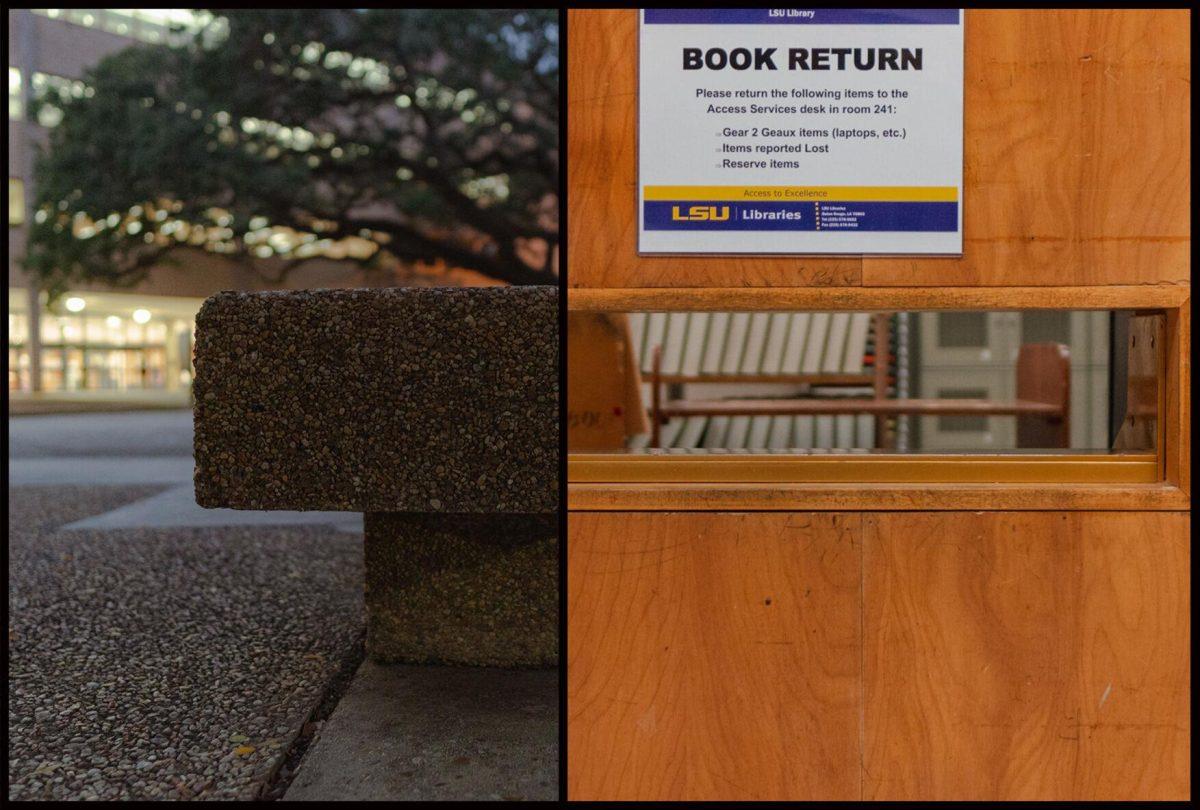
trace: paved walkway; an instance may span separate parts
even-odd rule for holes
[[[252,798],[259,794],[340,667],[357,652],[362,626],[361,517],[342,513],[273,513],[199,509],[191,499],[191,413],[163,412],[15,417],[10,419],[9,632],[9,797],[57,799]]]
[[[204,509],[196,505],[193,495],[192,421],[190,411],[44,416],[10,419],[10,486],[41,485],[73,486],[159,485],[171,488],[105,513],[67,524],[64,529],[208,528],[240,526],[289,526],[320,525],[362,534],[361,514],[336,512],[243,511],[228,509]]]
[[[558,798],[558,672],[554,670],[510,670],[464,667],[382,666],[365,661],[309,751],[284,798],[289,801],[381,801],[494,800],[551,801]]]
[[[9,418],[9,459],[92,456],[125,457],[170,456],[191,458],[193,437],[192,428],[192,414],[189,410],[96,414],[45,415]]]

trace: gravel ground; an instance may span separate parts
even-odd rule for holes
[[[10,488],[9,571],[9,799],[56,799],[255,798],[344,660],[356,650],[362,631],[362,537],[321,527],[84,531],[57,531],[58,526],[162,491],[161,487],[28,487]]]

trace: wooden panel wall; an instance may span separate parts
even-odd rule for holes
[[[570,286],[596,287],[854,285],[1098,285],[1188,281],[1190,254],[1190,14],[1185,11],[1137,10],[971,10],[965,20],[964,251],[963,258],[713,258],[637,257],[636,252],[636,11],[589,10],[568,12],[568,273]]]
[[[568,537],[568,797],[574,799],[1187,799],[1190,795],[1190,320],[1171,298],[1167,312],[1163,500],[1118,487],[1080,486],[1038,500],[993,488],[829,491],[817,486],[612,486],[572,502],[610,511],[572,511]],[[914,287],[992,287],[999,299],[973,306],[1028,306],[1029,287],[1088,288],[1105,297],[1103,307],[1146,307],[1134,290],[1158,290],[1186,298],[1190,288],[1190,13],[1181,10],[967,11],[965,80],[964,253],[963,258],[643,258],[636,255],[636,12],[627,10],[568,12],[568,284],[620,299],[628,288],[705,288],[679,307],[767,309],[785,302],[818,310],[845,295],[882,299],[880,308],[913,307]]]
[[[1186,513],[988,512],[894,513],[626,513],[574,513],[570,516],[568,558],[568,798],[585,799],[859,799],[1183,799],[1189,796],[1189,521]]]
[[[1145,800],[1188,798],[1190,721],[1189,520],[1186,513],[950,512],[864,515],[864,798],[895,800]]]
[[[860,793],[859,752],[861,557],[859,519],[834,513],[802,514],[573,513],[569,518],[568,567],[568,797],[573,800],[857,799]]]

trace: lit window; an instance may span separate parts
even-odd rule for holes
[[[127,35],[129,28],[126,15],[120,12],[125,10],[107,9],[102,12],[100,24],[103,29],[120,35]]]
[[[28,319],[27,315],[20,313],[9,312],[9,340],[10,346],[15,344],[18,345],[24,344],[28,338]]]
[[[25,223],[25,205],[24,182],[20,178],[9,178],[9,221],[10,227],[19,226]]]
[[[20,120],[23,116],[22,78],[21,71],[17,68],[9,66],[9,116],[10,120]]]
[[[37,103],[37,119],[39,124],[48,128],[56,126],[60,123],[63,116],[62,106],[71,100],[90,97],[94,94],[94,89],[81,81],[51,74],[37,72],[32,75],[32,97]]]
[[[165,26],[169,25],[186,26],[195,25],[198,16],[188,9],[150,8],[145,9],[113,10],[115,11],[126,12],[133,16],[148,22]]]
[[[95,27],[97,20],[96,15],[89,10],[77,9],[67,9],[65,18],[69,21],[76,24],[87,27]]]
[[[32,9],[34,13],[53,19],[65,21],[89,27],[97,26],[116,34],[152,43],[159,43],[169,39],[177,43],[189,37],[209,23],[224,22],[207,11],[196,12],[190,9],[114,9],[92,10],[68,9]]]

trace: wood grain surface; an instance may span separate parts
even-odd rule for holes
[[[1191,365],[1190,296],[1179,307],[1166,312],[1166,341],[1165,410],[1163,438],[1165,470],[1165,480],[1179,487],[1181,491],[1190,496],[1191,418]]]
[[[1082,287],[860,287],[823,288],[801,287],[781,288],[727,287],[688,288],[571,288],[567,294],[568,311],[624,312],[685,310],[692,311],[871,311],[1000,309],[1026,310],[1061,309],[1167,309],[1184,307],[1190,299],[1190,285],[1160,285],[1132,286],[1115,285]]]
[[[1190,13],[1182,10],[969,10],[965,18],[964,111],[964,255],[960,258],[638,257],[636,247],[637,12],[622,9],[568,11],[568,274],[570,286],[609,287],[984,285],[1098,285],[1188,281],[1190,256]]]
[[[896,800],[1147,800],[1188,798],[1190,717],[1189,515],[1181,513],[914,513],[864,516],[865,798]]]
[[[1147,800],[1190,797],[1190,13],[1182,10],[968,10],[965,25],[964,254],[961,258],[639,257],[636,252],[636,11],[614,10],[568,12],[568,309],[604,311],[1126,309],[1165,310],[1162,484],[952,484],[572,483],[568,495],[568,797],[572,799],[1002,799]]]
[[[1165,433],[1162,413],[1165,402],[1165,375],[1163,369],[1166,356],[1165,335],[1165,317],[1156,313],[1130,317],[1125,347],[1112,346],[1114,352],[1122,351],[1127,355],[1126,376],[1126,412],[1112,446],[1116,450],[1126,450],[1134,448],[1162,447]]]
[[[832,514],[576,514],[569,516],[568,571],[568,795],[570,799],[683,800],[790,799],[858,799],[860,791],[859,753],[861,517]]]
[[[601,511],[674,510],[728,511],[749,510],[787,511],[810,510],[921,511],[930,510],[1181,510],[1190,509],[1190,496],[1172,484],[1011,484],[777,483],[773,484],[755,483],[570,483],[568,487],[568,509]]]
[[[1190,13],[1183,10],[1028,10],[968,10],[965,22],[964,201],[964,254],[961,260],[869,258],[862,263],[864,285],[953,284],[1119,284],[1188,281],[1190,258],[1190,42]]]
[[[1189,796],[1189,515],[1182,513],[981,512],[899,513],[675,513],[571,513],[568,548],[568,798],[573,799],[835,800],[1180,799]]]
[[[578,313],[567,321],[567,340],[571,350],[567,356],[567,436],[569,452],[604,450],[623,446],[629,436],[648,431],[649,425],[639,391],[640,379],[629,336],[627,316],[617,313]]]

